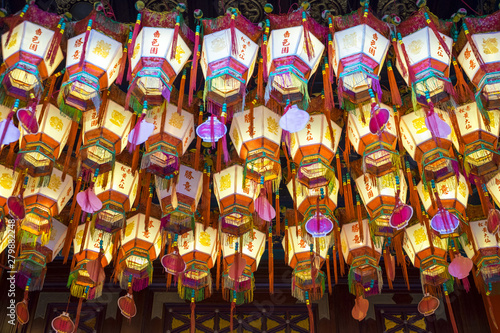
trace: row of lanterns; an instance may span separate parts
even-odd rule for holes
[[[0,146],[11,145],[0,170],[0,199],[3,221],[9,215],[18,220],[17,284],[25,290],[42,290],[47,265],[61,250],[66,262],[74,245],[68,288],[80,301],[100,298],[105,278],[104,267],[114,262],[113,279],[128,293],[119,299],[120,310],[129,320],[137,313],[132,295],[152,284],[154,260],[161,257],[169,285],[174,277],[180,297],[194,304],[212,295],[211,269],[217,266],[217,289],[222,275],[223,297],[232,307],[253,301],[254,277],[267,244],[269,259],[270,289],[273,293],[272,235],[280,236],[283,218],[286,263],[292,268],[292,295],[309,306],[331,288],[329,253],[333,256],[336,282],[338,258],[342,275],[345,261],[349,266],[349,290],[356,298],[353,317],[362,321],[369,307],[366,297],[380,293],[383,283],[380,259],[383,255],[387,282],[392,287],[396,262],[402,266],[407,285],[405,252],[420,273],[425,296],[418,308],[427,316],[436,309],[436,296],[444,295],[451,310],[448,295],[454,289],[454,278],[465,281],[474,263],[477,269],[474,279],[479,290],[489,296],[498,289],[498,228],[500,213],[495,207],[500,197],[497,144],[500,127],[495,69],[498,27],[484,22],[497,22],[498,12],[484,18],[469,18],[460,10],[450,22],[436,18],[424,4],[404,23],[392,15],[380,20],[369,11],[369,1],[362,1],[362,7],[344,18],[324,12],[329,27],[322,27],[308,15],[308,3],[285,16],[271,14],[271,6],[261,27],[254,25],[233,8],[219,18],[205,19],[196,11],[197,30],[193,33],[182,20],[184,7],[162,14],[142,8],[132,31],[95,10],[84,20],[73,23],[28,4],[21,13],[4,19],[9,30],[2,35],[3,68],[0,119]],[[485,220],[471,221],[465,213],[474,184],[481,200]],[[309,97],[308,81],[321,66],[324,90],[320,99]],[[79,313],[73,323],[66,311],[51,324],[56,331],[71,332],[78,326]],[[280,210],[279,189],[283,179],[293,200],[293,210]],[[411,90],[411,98],[403,103],[394,75],[395,67]],[[206,81],[201,100],[194,102],[198,64]],[[385,61],[389,77],[390,97],[385,96],[378,78]],[[335,122],[333,82],[346,117]],[[202,140],[218,152],[213,161],[200,155]],[[351,170],[351,148],[362,158],[361,173]],[[210,200],[212,190],[217,199],[219,215],[212,219]],[[255,95],[247,89],[256,66],[258,71]],[[339,193],[344,196],[345,214],[340,218],[337,209]],[[19,304],[18,319],[25,324],[26,300]],[[132,158],[125,164],[117,159],[127,146]],[[61,46],[66,41],[66,68],[58,72],[64,58]],[[64,209],[69,210],[70,221],[56,220]],[[151,213],[155,195],[162,213]],[[463,77],[461,67],[476,90],[475,96]],[[127,79],[127,94],[114,85]],[[450,80],[451,63],[458,81],[454,87]],[[187,153],[196,137],[197,154]],[[191,104],[202,104],[197,119]],[[179,92],[172,86],[177,76],[181,76]],[[418,167],[413,173],[405,150]],[[287,160],[287,171],[281,169],[282,152]],[[77,161],[75,174],[69,176],[70,164]],[[1,244],[5,248],[8,233],[4,231]],[[63,165],[57,163],[68,146]],[[391,46],[395,56],[386,60]],[[455,23],[464,21],[460,33]],[[183,101],[188,84],[188,102]],[[410,223],[415,212],[418,221]]]

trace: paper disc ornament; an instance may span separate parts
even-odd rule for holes
[[[306,223],[305,227],[307,232],[312,236],[316,238],[320,237],[324,237],[330,233],[333,229],[334,225],[332,221],[322,214],[315,215],[309,219]]]
[[[303,110],[299,109],[296,105],[292,105],[280,119],[279,124],[282,129],[287,131],[293,133],[303,130],[306,126],[309,119],[309,113]]]

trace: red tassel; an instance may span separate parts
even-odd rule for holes
[[[149,225],[149,221],[151,212],[152,199],[153,195],[151,186],[148,182],[147,185],[149,188],[149,193],[146,206],[145,217],[145,231],[148,232]],[[151,177],[149,176],[152,174],[148,173],[147,177]]]
[[[230,26],[231,40],[231,54],[233,55],[237,55],[238,53],[238,49],[236,32],[235,25],[236,12],[234,9],[233,12],[231,14]]]
[[[392,103],[393,105],[402,106],[402,102],[399,90],[397,84],[392,66],[390,61],[388,59],[387,64],[387,71],[388,75],[391,94]]]
[[[63,35],[65,30],[65,24],[64,19],[61,18],[57,26],[53,36],[46,56],[46,60],[48,60],[50,66],[53,66],[62,38]]]
[[[123,51],[122,56],[120,60],[120,63],[118,75],[116,79],[116,83],[117,85],[121,85],[123,80],[127,60],[128,56],[128,48],[129,44],[128,44],[124,47]]]
[[[233,301],[232,303],[231,301],[230,316],[230,332],[233,333],[233,320],[235,305],[236,307],[235,301]]]
[[[323,70],[322,71],[323,78],[324,98],[324,105],[326,110],[329,111],[333,110],[334,106],[334,100],[333,95],[332,86],[329,80],[328,75],[329,69],[329,65],[327,61],[325,61],[325,66]],[[333,132],[330,131],[331,135],[333,136]],[[333,137],[332,138],[332,143],[333,141]],[[327,112],[325,113],[329,113],[331,112]]]
[[[179,92],[177,107],[177,113],[180,115],[182,112],[184,97],[185,88],[186,76],[186,71],[184,68],[182,75],[180,87]]]
[[[276,234],[277,236],[281,236],[281,229],[280,214],[280,210],[279,189],[276,193],[275,209],[276,211]]]
[[[329,255],[327,255],[325,261],[325,263],[327,270],[328,288],[330,296],[332,293],[331,275],[330,268],[330,264]]]
[[[137,18],[135,23],[131,41],[130,42],[130,46],[128,49],[129,64],[131,64],[131,62],[130,60],[133,54],[133,49],[134,51],[136,39],[138,35],[141,28],[141,13],[138,13]]]
[[[309,319],[309,331],[310,333],[314,333],[314,314],[312,310],[312,307],[309,300],[307,298],[306,303],[308,311]]]
[[[407,65],[408,70],[409,74],[409,83],[412,84],[416,82],[415,75],[415,74],[411,65],[411,63],[404,44],[402,39],[399,40],[399,41],[404,58]]]
[[[462,72],[459,65],[458,65],[457,61],[454,56],[452,62],[453,63],[455,71],[457,82],[455,86],[455,90],[457,91],[459,99],[459,103],[464,103],[467,101],[467,97],[469,97],[472,102],[474,99],[474,95],[467,83],[466,83]]]
[[[218,249],[217,256],[217,267],[216,284],[216,289],[218,292],[220,285],[220,268],[222,263],[221,262],[221,250],[220,243],[216,243],[218,244],[216,245]]]
[[[180,16],[179,14],[176,18],[176,22],[175,26],[174,31],[172,42],[171,53],[170,58],[171,60],[175,58],[177,49],[178,37],[179,37],[180,21]]]
[[[264,31],[262,43],[261,47],[261,51],[263,68],[263,81],[267,81],[268,77],[267,60],[267,51],[268,39],[269,31],[270,27],[266,24],[265,31]]]
[[[257,81],[257,95],[260,101],[263,101],[264,99],[264,88],[263,79],[264,81],[263,74],[263,70],[264,72],[263,66],[264,68],[263,57],[259,58],[258,70]]]
[[[250,105],[249,115],[250,119],[249,129],[249,133],[252,139],[253,139],[253,134],[255,133],[254,128],[254,108],[257,101],[254,99]]]
[[[78,329],[80,318],[81,310],[82,306],[83,298],[79,298],[79,301],[76,313],[75,324],[75,332],[79,330]]]
[[[194,51],[193,58],[190,75],[190,80],[189,91],[188,102],[189,106],[191,106],[193,101],[193,95],[196,89],[198,65],[199,58],[201,53],[199,49],[200,31],[200,25],[196,26],[195,40],[195,44],[193,49]]]
[[[337,284],[338,283],[338,279],[337,262],[337,252],[335,246],[333,248],[332,254],[333,258],[334,270],[335,283]]]
[[[339,194],[343,196],[344,194],[343,190],[342,171],[340,157],[340,155],[337,151],[336,156],[336,166],[337,176],[339,183]]]
[[[18,142],[17,141],[10,143],[10,146],[8,154],[6,158],[6,164],[9,166],[13,166],[14,162],[15,150],[16,147]]]
[[[285,254],[285,261],[288,265],[289,259],[289,255],[288,251],[289,245],[289,234],[288,236],[289,231],[288,226],[286,220],[285,223],[285,250],[284,248]]]
[[[194,298],[192,298],[190,306],[191,312],[190,325],[190,329],[191,333],[195,333],[196,327],[196,321],[195,310],[196,304],[194,300]]]
[[[393,288],[392,280],[389,275],[389,259],[390,261],[389,253],[385,248],[383,252],[384,254],[384,262],[387,278],[388,284],[390,289],[392,290]]]
[[[62,180],[64,181],[68,168],[70,162],[76,137],[78,130],[78,123],[74,121],[72,121],[70,132],[70,136],[68,140],[68,148],[66,157],[63,169]]]
[[[357,208],[357,221],[358,219],[360,238],[361,242],[365,241],[364,240],[364,231],[362,218],[362,214],[360,200],[359,196],[357,194],[357,204],[356,202]]]
[[[273,255],[272,234],[272,229],[269,230],[268,241],[268,255],[269,259],[268,260],[269,280],[269,290],[270,294],[274,294],[274,268]]]
[[[314,54],[314,50],[312,42],[310,36],[309,26],[305,11],[303,11],[302,14],[302,24],[304,32],[304,36],[305,46],[309,61],[313,60]]]
[[[447,290],[444,291],[447,306],[450,318],[450,322],[451,322],[454,333],[458,333],[458,331],[454,315],[453,311]]]
[[[198,170],[200,169],[200,165],[201,147],[201,137],[197,135],[196,149],[194,167],[197,171]],[[200,110],[197,124],[200,125],[203,121],[203,112],[201,108],[200,109]]]
[[[79,62],[79,67],[83,67],[84,60],[86,56],[86,49],[87,49],[90,32],[92,28],[93,20],[91,19],[89,19],[87,27],[85,34],[84,42],[83,44],[81,56]]]

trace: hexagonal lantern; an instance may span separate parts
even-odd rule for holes
[[[453,86],[449,78],[449,69],[451,62],[451,56],[450,52],[453,41],[449,36],[453,22],[441,20],[431,13],[429,13],[426,7],[423,7],[403,22],[397,28],[397,38],[398,40],[396,53],[397,57],[396,66],[408,85],[413,91],[416,97],[416,101],[421,104],[427,106],[429,98],[432,103],[436,104],[447,101],[449,98],[450,94],[454,95]],[[440,33],[440,39],[435,33],[436,30]],[[414,104],[414,108],[418,107]]]
[[[120,285],[122,289],[127,289],[129,280],[129,276],[132,276],[132,287],[134,291],[140,291],[147,287],[152,281],[153,268],[151,263],[159,256],[162,245],[162,239],[160,229],[160,221],[151,217],[146,224],[145,215],[141,213],[138,213],[127,220],[127,224],[125,230],[121,235],[121,244],[117,259],[117,265],[119,265],[116,278],[120,281]]]
[[[204,32],[203,43],[200,61],[200,65],[205,79],[204,99],[220,107],[225,103],[229,107],[244,101],[246,86],[254,70],[259,48],[257,44],[261,33],[258,28],[235,9],[231,9],[227,14],[214,19],[202,20]],[[235,43],[233,48],[232,41],[234,37]],[[235,25],[234,30],[229,27]]]
[[[183,15],[177,11],[165,12],[155,12],[144,8],[140,14],[141,30],[136,37],[134,44],[130,46],[131,50],[130,65],[132,69],[132,78],[128,90],[130,98],[130,107],[140,116],[145,100],[150,108],[163,103],[164,99],[170,100],[170,95],[174,81],[187,62],[192,53],[188,44],[189,40],[186,35],[192,33],[185,23],[177,22],[178,15]],[[178,35],[175,36],[176,21],[179,26]],[[172,43],[176,38],[176,44]],[[172,51],[173,46],[177,49]]]
[[[452,145],[452,134],[450,134],[445,138],[438,138],[433,136],[426,124],[426,118],[423,111],[418,111],[407,114],[401,117],[400,124],[400,131],[402,144],[410,156],[417,162],[422,179],[425,179],[427,183],[433,180],[438,183],[456,174],[455,173],[452,163],[456,162],[450,155],[449,151]],[[435,112],[444,122],[451,123],[450,119],[447,113],[435,108]],[[453,128],[450,133],[454,133]]]
[[[35,237],[47,235],[51,227],[51,221],[53,217],[58,215],[73,196],[73,178],[67,174],[63,182],[62,172],[54,168],[50,177],[34,178],[30,177],[24,193],[24,201],[26,216],[21,225],[21,229]],[[42,237],[42,245],[44,240]]]
[[[4,33],[1,38],[3,60],[7,67],[6,71],[2,76],[2,83],[8,95],[13,98],[28,101],[32,93],[36,97],[40,97],[43,90],[43,81],[52,75],[64,58],[60,45],[61,35],[64,30],[62,26],[62,16],[43,11],[33,3],[23,9],[23,21],[14,21],[17,17],[6,18],[9,24],[19,24],[12,28],[9,39],[9,32]],[[52,46],[53,40],[56,44]]]
[[[145,143],[146,150],[142,157],[141,166],[143,170],[151,173],[162,178],[172,175],[179,170],[180,164],[180,158],[186,151],[195,136],[194,125],[194,116],[183,109],[180,115],[177,111],[177,107],[167,102],[166,111],[162,112],[162,108],[156,108],[152,110],[150,121],[156,125],[153,133]]]
[[[370,131],[369,125],[371,114],[371,103],[366,103],[360,105],[348,113],[347,134],[350,142],[358,154],[363,156],[364,167],[368,173],[378,177],[394,170],[398,163],[394,161],[399,159],[399,155],[396,151],[397,137],[397,132],[394,114],[391,107],[381,103],[379,108],[389,110],[389,119],[384,129],[380,135],[374,134]]]
[[[60,157],[70,134],[71,124],[71,119],[64,114],[53,104],[48,105],[43,115],[43,119],[40,119],[43,107],[41,104],[36,107],[36,116],[39,120],[39,129],[37,133],[33,134],[28,134],[21,124],[19,124],[19,129],[21,133],[20,146],[16,161],[16,166],[23,170],[28,169],[28,174],[32,177],[38,177],[50,175],[54,165],[55,160]]]
[[[108,89],[115,80],[121,70],[121,59],[124,55],[123,46],[128,39],[129,29],[127,25],[113,21],[100,12],[93,11],[88,17],[76,23],[73,27],[73,37],[68,39],[66,63],[66,70],[58,97],[58,102],[60,109],[75,121],[80,121],[83,112],[99,109],[101,101],[100,91]]]
[[[69,276],[67,284],[69,288],[72,296],[80,298],[84,297],[89,300],[95,299],[101,296],[104,283],[104,278],[100,281],[93,280],[93,268],[98,268],[104,275],[104,269],[112,260],[114,246],[119,246],[116,244],[109,243],[105,247],[102,242],[103,236],[103,232],[93,232],[89,227],[85,235],[86,226],[83,224],[78,226],[73,240],[73,244],[75,260],[75,265]],[[94,262],[98,263],[96,267],[89,267]]]
[[[162,220],[162,228],[172,233],[181,235],[193,230],[195,222],[194,216],[202,193],[203,177],[203,173],[185,165],[180,164],[178,180],[174,191],[173,186],[168,186],[162,178],[155,176],[156,189],[163,215]]]
[[[245,160],[246,176],[256,182],[260,182],[262,177],[264,177],[264,182],[273,182],[273,188],[276,188],[281,179],[281,168],[279,159],[280,155],[280,147],[282,130],[279,124],[279,115],[264,106],[259,106],[254,108],[253,113],[253,128],[251,125],[251,118],[252,112],[248,110],[234,114],[229,134],[236,150],[239,156]]]
[[[500,13],[496,12],[487,16],[475,17],[463,17],[463,28],[455,45],[456,49],[460,52],[457,59],[469,79],[476,88],[476,92],[475,97],[480,109],[493,110],[500,108],[500,101],[499,97],[500,87],[498,83],[499,76],[497,68],[499,62],[497,40],[500,36],[500,34],[497,23],[500,17]]]
[[[100,122],[100,118],[95,109],[83,114],[82,133],[83,138],[79,156],[83,167],[94,172],[99,168],[99,174],[105,173],[111,171],[115,162],[116,156],[124,150],[128,143],[128,136],[132,123],[132,112],[128,111],[124,108],[124,95],[117,86],[112,86],[110,92],[105,109]]]
[[[301,183],[310,188],[323,186],[329,182],[334,176],[334,170],[330,165],[336,153],[342,130],[337,124],[332,121],[331,126],[334,134],[331,134],[325,114],[316,114],[311,116],[304,129],[298,132],[290,133],[290,143],[289,148],[291,153],[290,156],[298,167],[297,174],[297,178]]]
[[[364,12],[361,7],[358,11],[352,13],[345,17],[340,16],[331,18],[331,24],[334,26],[335,32],[333,36],[332,45],[334,52],[331,52],[329,62],[333,69],[338,79],[338,89],[341,106],[344,98],[348,99],[352,104],[358,104],[370,99],[369,90],[370,88],[378,94],[378,99],[382,98],[379,80],[379,74],[384,62],[390,44],[389,39],[389,30],[384,22],[380,21],[370,11],[364,20]]]
[[[453,290],[453,279],[448,272],[448,264],[446,260],[446,255],[448,247],[448,240],[440,238],[434,234],[430,235],[426,232],[426,227],[419,222],[409,227],[406,227],[403,242],[403,247],[406,253],[415,267],[420,269],[423,288],[428,292],[439,288],[442,284],[446,283],[448,287],[448,291]],[[432,241],[433,247],[431,247],[430,238]]]
[[[460,222],[465,223],[466,221],[466,211],[469,194],[469,190],[464,176],[460,173],[458,180],[456,176],[453,177],[438,183],[434,183],[434,181],[430,187],[425,187],[421,181],[417,186],[417,190],[425,210],[427,211],[431,218],[441,213],[442,209],[444,209],[455,216]],[[445,232],[443,228],[441,231],[435,230],[439,232],[441,237],[457,237],[460,233],[460,228],[453,228],[452,226],[456,222],[447,219],[445,224],[451,224],[449,227],[448,225]],[[431,226],[434,230],[435,226],[431,220]],[[432,199],[430,194],[431,190],[433,195]],[[436,196],[438,197],[440,202],[437,202]]]
[[[125,224],[126,215],[131,209],[137,194],[137,189],[139,182],[139,176],[137,172],[132,172],[131,168],[116,161],[113,168],[110,172],[98,176],[94,184],[94,192],[101,201],[103,205],[102,209],[93,216],[92,224],[94,229],[104,232],[103,239],[106,242],[110,240],[111,235],[122,230]]]
[[[372,241],[368,221],[369,220],[362,220],[362,228],[358,221],[345,224],[342,227],[340,238],[342,250],[346,263],[351,266],[349,272],[349,289],[352,294],[356,296],[362,295],[367,296],[374,295],[380,293],[383,283],[381,271],[379,264],[382,249],[380,245],[383,241]]]
[[[307,84],[309,79],[317,70],[325,47],[323,43],[326,36],[326,29],[318,23],[302,8],[288,14],[285,21],[281,15],[268,15],[268,21],[267,25],[271,30],[267,44],[267,52],[266,67],[268,79],[265,95],[266,104],[271,96],[279,104],[285,106],[288,102],[304,101],[307,105],[309,98]],[[309,28],[304,29],[305,25]]]
[[[0,218],[2,222],[9,214],[9,210],[7,204],[7,199],[14,194],[15,187],[17,180],[19,176],[19,172],[13,170],[3,166],[4,165],[0,165]],[[4,228],[0,228],[1,231]]]
[[[399,172],[389,173],[381,177],[373,178],[369,174],[362,175],[356,179],[355,183],[359,194],[370,217],[369,221],[371,233],[375,236],[384,236],[393,237],[395,230],[390,224],[390,218],[396,205],[397,188],[399,184],[399,200],[404,203],[405,202],[408,188],[404,176],[403,170],[399,169]],[[398,174],[398,179],[395,178]]]
[[[244,181],[244,168],[239,165],[233,165],[213,175],[213,185],[214,193],[217,199],[221,216],[219,222],[221,225],[221,231],[228,234],[238,237],[249,234],[253,227],[253,220],[252,216],[253,210],[253,201],[256,197],[257,184],[249,180]],[[243,246],[247,243],[244,239]]]
[[[497,110],[485,111],[490,119],[487,126],[482,113],[478,108],[475,102],[459,106],[455,111],[457,121],[461,136],[461,140],[464,144],[464,163],[468,163],[469,172],[476,176],[481,177],[486,175],[493,171],[497,171],[500,161],[497,150],[498,138],[500,131],[500,111]],[[459,141],[453,136],[453,142],[457,151],[461,151]]]

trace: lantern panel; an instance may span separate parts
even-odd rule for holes
[[[302,227],[297,230],[297,226],[290,226],[288,230],[288,265],[294,269],[298,263],[306,260],[310,260],[310,244],[306,242],[302,235]],[[330,246],[329,242],[326,237],[320,237],[319,240],[319,249],[317,249],[315,241],[313,244],[313,251],[319,255],[321,259],[325,259],[328,252]],[[283,239],[282,243],[285,248],[285,239]]]
[[[85,242],[82,247],[82,245],[85,229],[85,224],[83,224],[78,226],[76,232],[75,237],[73,240],[73,246],[76,258],[78,262],[86,258],[96,260],[100,252],[101,240],[103,239],[104,233],[100,231],[91,232],[90,228],[86,234]],[[113,253],[113,247],[111,242],[103,242],[103,247],[104,255],[101,260],[101,263],[104,268],[106,266],[111,262]]]
[[[117,205],[120,205],[126,211],[128,211],[135,200],[137,193],[139,178],[137,171],[133,173],[131,168],[118,162],[115,162],[114,169],[110,172],[98,176],[94,185],[95,194],[105,203],[109,201],[113,202]]]
[[[311,212],[316,210],[317,206],[317,198],[322,196],[321,191],[322,189],[326,199],[320,200],[320,210],[329,214],[334,211],[337,206],[338,199],[339,181],[334,176],[328,184],[320,187],[309,188],[301,183],[297,180],[295,180],[296,184],[296,197],[297,209],[303,216],[307,216]],[[293,199],[293,178],[287,185],[287,188]]]
[[[47,263],[52,261],[59,253],[63,248],[67,232],[68,227],[52,217],[51,222],[51,228],[49,233],[50,235],[47,243],[43,245],[41,238],[37,238],[35,246],[33,246],[33,239],[25,234],[22,236],[24,236],[22,241],[21,239],[22,251],[29,250],[33,249],[43,254],[46,258]]]
[[[342,225],[341,234],[341,246],[345,261],[350,265],[353,263],[357,256],[365,255],[367,251],[371,254],[370,255],[378,260],[382,251],[381,246],[383,242],[373,242],[373,250],[371,239],[370,230],[367,219],[363,219],[362,222],[363,239],[361,239],[361,232],[359,222],[354,222]]]
[[[232,206],[236,205],[248,209],[258,194],[256,191],[257,185],[250,181],[244,181],[244,174],[243,167],[239,165],[234,165],[213,175],[214,188],[214,192],[216,196],[219,207],[221,213],[224,213],[229,210]]]
[[[454,176],[444,181],[436,183],[436,187],[437,193],[444,207],[452,211],[454,210],[459,213],[463,217],[465,217],[465,208],[466,210],[469,194],[469,190],[464,176],[461,173],[458,182],[456,176]],[[425,209],[432,217],[437,213],[437,205],[433,206],[430,196],[429,189],[425,188],[421,181],[417,186],[417,190],[420,198]]]
[[[467,42],[465,46],[460,53],[457,59],[470,81],[474,83],[477,87],[481,78],[479,75],[476,79],[476,75],[480,69],[479,62],[474,53],[469,42]],[[490,35],[488,34],[478,34],[476,35],[472,35],[473,38],[478,35]],[[477,43],[476,48],[477,50]]]
[[[8,208],[6,204],[8,198],[13,195],[14,188],[16,183],[19,176],[19,172],[13,172],[13,170],[3,166],[4,165],[0,165],[0,209],[2,209],[5,216],[8,214]]]
[[[490,248],[499,248],[500,244],[495,236],[495,235],[489,233],[487,229],[487,220],[481,220],[479,221],[474,221],[469,223],[474,240],[476,246],[479,251],[484,250]]]
[[[216,229],[209,227],[205,229],[204,228],[202,223],[195,223],[195,228],[194,233],[192,230],[180,236],[178,241],[179,247],[179,253],[183,258],[185,262],[195,260],[207,263],[209,269],[211,269],[215,263],[217,258],[217,246],[218,232]]]
[[[429,238],[425,226],[419,223],[405,228],[405,231],[403,243],[403,248],[415,267],[420,268],[421,261],[432,255],[431,251]],[[437,236],[433,236],[433,243],[435,251],[434,256],[443,257],[446,255],[446,251],[448,247],[448,243],[447,239],[442,239]]]
[[[256,229],[252,230],[251,240],[244,246],[242,251],[243,255],[247,261],[246,264],[252,268],[252,272],[256,271],[259,265],[260,261],[265,249],[266,239],[266,234]],[[233,261],[236,253],[235,248],[235,244],[238,240],[238,239],[227,234],[223,233],[221,241],[223,254],[224,259],[229,266]]]
[[[29,179],[27,187],[24,193],[24,199],[27,206],[34,204],[42,205],[49,210],[51,215],[54,216],[58,215],[73,196],[73,178],[67,174],[64,181],[62,179],[62,171],[54,168],[48,182],[45,186],[39,187],[37,185],[41,179],[30,177]]]
[[[486,187],[489,193],[494,200],[497,206],[500,206],[500,173],[496,173],[486,184]]]
[[[152,261],[158,257],[161,247],[162,237],[161,239],[160,227],[161,223],[160,220],[150,217],[147,232],[146,229],[145,214],[139,213],[128,219],[126,225],[125,232],[121,233],[121,242],[124,252],[128,252],[136,248],[149,252],[149,259]]]

